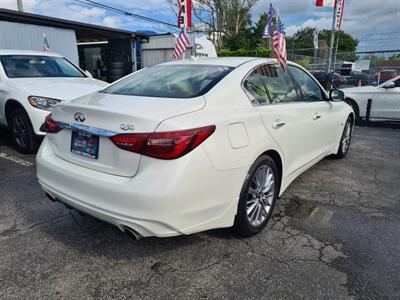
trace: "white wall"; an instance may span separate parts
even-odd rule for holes
[[[43,41],[44,43],[43,35],[45,32],[51,51],[62,55],[79,66],[79,61],[76,37],[74,30],[65,29],[36,25],[3,21],[0,21],[0,49],[11,49],[26,50],[43,51]]]

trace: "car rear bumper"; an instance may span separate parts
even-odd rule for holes
[[[125,177],[112,175],[85,168],[66,161],[54,154],[53,145],[46,137],[37,155],[37,177],[43,189],[52,197],[68,205],[93,216],[118,226],[122,231],[124,227],[130,227],[143,236],[155,236],[164,237],[197,232],[215,228],[232,226],[237,209],[237,204],[240,191],[247,170],[237,169],[226,171],[219,171],[215,170],[201,146],[180,159],[169,161],[142,157],[139,171],[135,177]]]

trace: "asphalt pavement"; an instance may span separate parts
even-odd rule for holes
[[[283,195],[266,230],[252,238],[238,238],[228,229],[219,229],[191,235],[168,238],[150,238],[134,241],[111,225],[66,208],[62,204],[50,202],[39,187],[35,175],[35,155],[21,155],[13,149],[5,131],[0,132],[0,299],[120,299],[189,298],[312,299],[400,299],[400,130],[357,127],[354,132],[351,148],[345,160],[325,159],[298,178]]]

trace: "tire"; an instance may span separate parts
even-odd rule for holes
[[[28,115],[22,108],[17,108],[13,111],[12,111],[9,118],[10,122],[9,126],[11,130],[11,136],[18,151],[24,154],[29,154],[36,153],[38,149],[39,144],[38,139],[35,134],[30,120]]]
[[[111,83],[115,81],[120,79],[121,78],[123,77],[121,76],[108,76],[107,79],[108,82]]]
[[[350,99],[345,99],[345,102],[352,107],[353,110],[355,114],[355,120],[358,121],[359,121],[360,117],[359,108],[357,104],[354,100]]]
[[[108,62],[107,67],[110,69],[120,69],[127,70],[132,69],[132,63],[128,62]]]
[[[131,72],[128,71],[123,69],[108,69],[107,72],[108,76],[112,76],[114,77],[118,76],[123,77]]]
[[[279,191],[280,181],[278,169],[274,161],[268,155],[262,155],[254,162],[247,175],[241,191],[238,205],[238,209],[233,228],[236,233],[245,237],[250,237],[262,231],[268,222],[272,214]],[[260,186],[266,188],[267,185],[271,188],[260,192]],[[257,178],[264,182],[261,185],[257,182]],[[262,174],[270,174],[262,178]],[[267,181],[269,177],[271,180]]]
[[[345,157],[350,147],[352,133],[353,127],[353,123],[351,117],[349,116],[346,121],[340,142],[338,152],[335,157],[339,159],[341,159]]]

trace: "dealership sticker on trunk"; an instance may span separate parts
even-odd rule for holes
[[[96,159],[98,158],[99,144],[99,136],[89,134],[84,132],[76,131],[72,131],[71,142],[71,152],[77,154]]]

